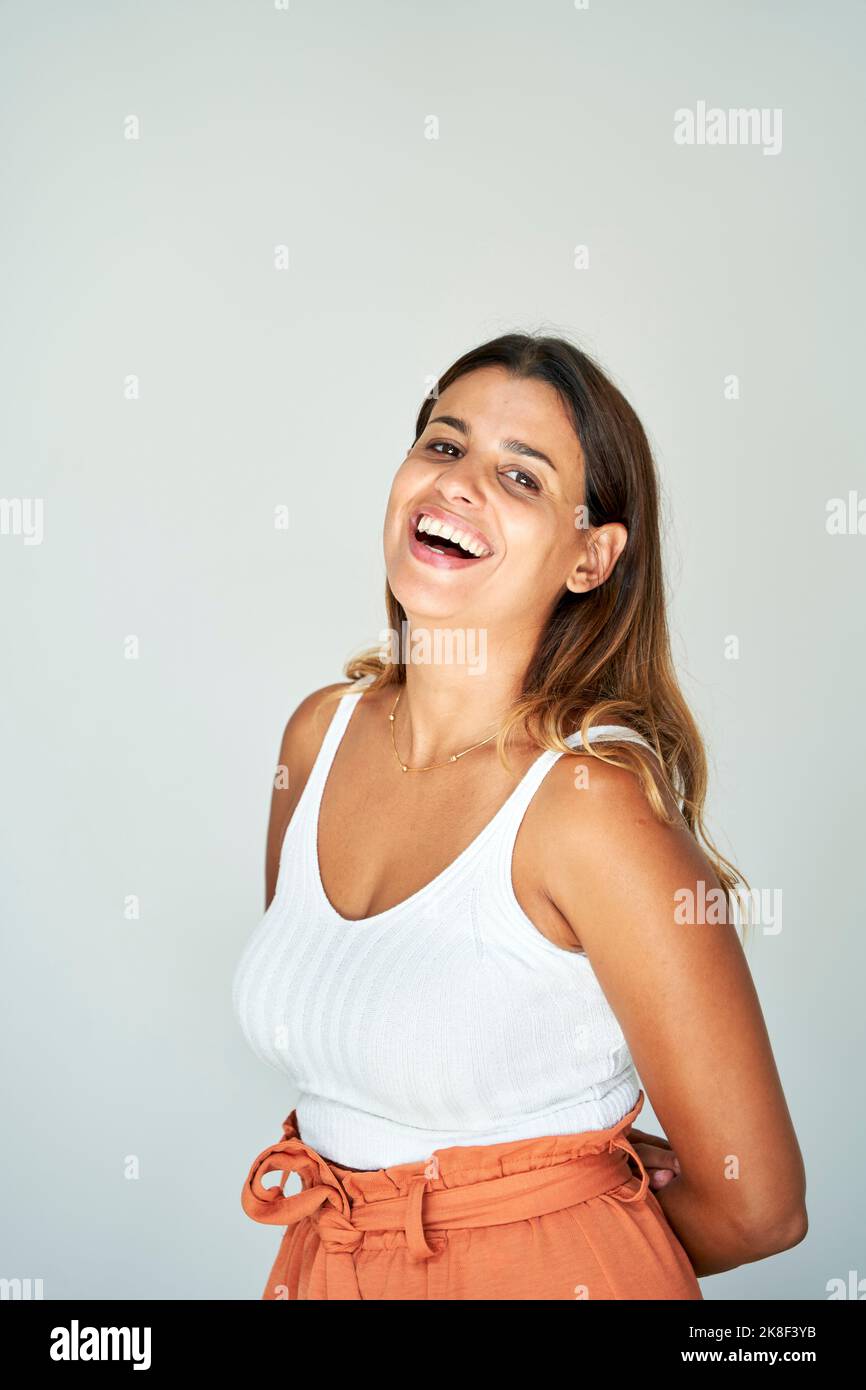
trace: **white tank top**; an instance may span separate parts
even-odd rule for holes
[[[558,947],[540,933],[520,907],[512,887],[511,866],[515,838],[528,803],[561,752],[543,750],[488,825],[442,873],[401,903],[357,922],[343,918],[331,905],[322,886],[317,853],[318,814],[325,779],[361,691],[341,696],[283,840],[275,894],[263,918],[251,932],[233,976],[232,1007],[254,1053],[286,1075],[300,1095],[296,1107],[300,1137],[328,1160],[366,1170],[426,1159],[434,1149],[604,1129],[619,1121],[637,1101],[639,1085],[628,1046],[586,955]],[[588,735],[647,741],[622,725],[598,725]],[[579,732],[566,741],[580,747]]]

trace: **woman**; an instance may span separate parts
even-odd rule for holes
[[[254,1159],[241,1199],[250,1217],[286,1226],[264,1299],[702,1299],[697,1278],[760,1259],[799,1243],[807,1230],[804,1166],[731,910],[706,913],[706,901],[730,905],[739,877],[702,829],[707,766],[699,735],[674,678],[663,599],[657,485],[649,444],[633,409],[593,361],[562,339],[509,334],[461,356],[422,405],[413,442],[393,481],[384,527],[390,648],[348,663],[345,682],[308,696],[287,722],[268,829],[265,918],[251,935],[234,976],[234,1002],[243,1031],[259,1055],[287,1073],[301,1097],[277,1140]],[[669,1139],[633,1128],[644,1100],[638,1072]],[[290,1172],[300,1174],[301,1191],[283,1193]]]

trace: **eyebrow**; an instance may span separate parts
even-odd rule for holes
[[[505,439],[500,441],[500,447],[518,454],[524,457],[533,458],[545,463],[556,473],[556,466],[546,454],[519,440],[513,439]],[[454,429],[468,439],[470,435],[469,425],[461,418],[448,415],[441,415],[427,421],[428,426],[437,423],[442,423]]]

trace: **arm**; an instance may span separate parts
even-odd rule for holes
[[[330,691],[349,688],[351,683],[339,682],[315,691],[303,700],[288,720],[283,733],[274,777],[266,844],[265,869],[265,911],[269,906],[275,894],[282,845],[286,830],[308,779],[329,723],[336,710],[336,701],[322,699]]]
[[[651,1102],[679,1161],[680,1172],[654,1194],[699,1276],[719,1272],[777,1253],[799,1242],[807,1232],[804,1166],[754,986],[734,924],[677,924],[674,895],[684,888],[721,887],[705,855],[681,819],[667,827],[655,817],[633,773],[582,755],[565,755],[551,773],[551,795],[544,802],[548,845],[543,864],[546,891],[582,944],[621,1027]],[[574,776],[576,756],[589,766],[588,787],[576,790]]]

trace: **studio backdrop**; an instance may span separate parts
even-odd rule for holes
[[[377,641],[386,621],[381,526],[391,477],[411,444],[416,413],[439,373],[464,350],[509,330],[562,334],[599,360],[635,407],[649,434],[662,480],[666,571],[677,670],[711,755],[707,825],[760,895],[748,955],[808,1173],[809,1236],[784,1254],[701,1281],[705,1299],[823,1299],[865,1277],[862,1064],[866,489],[860,409],[863,317],[862,56],[866,15],[860,3],[512,0],[424,4],[217,1],[3,5],[0,86],[4,135],[2,522],[3,1151],[1,1277],[39,1284],[43,1298],[258,1298],[277,1235],[243,1215],[239,1196],[251,1159],[278,1131],[297,1097],[250,1053],[231,1010],[231,977],[244,942],[264,911],[264,838],[282,728],[303,696],[341,677],[346,658]]]

